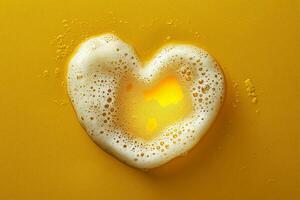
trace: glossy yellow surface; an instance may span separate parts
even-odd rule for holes
[[[155,86],[145,91],[143,96],[146,101],[155,101],[160,105],[158,106],[165,107],[174,104],[178,104],[183,98],[183,94],[180,83],[179,82],[175,76],[171,76],[164,79],[159,83]]]
[[[182,120],[185,116],[191,113],[192,109],[192,103],[188,91],[182,83],[173,75],[164,75],[168,77],[158,77],[162,79],[150,84],[146,85],[132,78],[127,78],[127,80],[122,81],[117,102],[120,108],[117,114],[119,124],[131,134],[141,137],[147,140],[155,138],[166,126],[176,123],[178,120]]]
[[[208,0],[162,1],[158,0],[148,1],[111,0],[77,1],[72,0],[16,1],[0,0],[0,64],[2,72],[0,78],[1,137],[0,154],[0,199],[181,199],[300,199],[300,132],[299,123],[300,101],[299,30],[300,6],[298,0],[243,0],[230,1]],[[147,172],[139,171],[123,164],[102,151],[88,137],[76,118],[65,91],[64,80],[66,57],[83,38],[112,31],[135,47],[142,59],[146,60],[162,45],[169,41],[192,43],[204,48],[217,58],[225,73],[227,82],[227,94],[224,106],[218,118],[206,136],[189,154],[157,169]],[[244,81],[249,78],[255,87],[256,101],[253,96],[248,97]]]

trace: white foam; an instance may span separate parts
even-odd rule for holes
[[[155,56],[153,60],[142,67],[141,63],[133,49],[117,37],[111,34],[106,34],[88,40],[81,44],[69,63],[68,74],[68,92],[81,124],[83,125],[90,136],[100,147],[120,160],[134,167],[147,169],[159,166],[180,155],[184,154],[194,146],[205,133],[212,123],[216,116],[222,103],[224,92],[224,77],[217,63],[208,53],[201,49],[191,45],[169,45],[165,47]],[[130,74],[148,84],[159,77],[164,71],[171,68],[176,71],[177,77],[183,81],[187,82],[188,87],[192,101],[193,111],[181,120],[163,129],[157,138],[147,141],[128,133],[124,130],[116,123],[118,106],[116,103],[117,93],[121,78]]]

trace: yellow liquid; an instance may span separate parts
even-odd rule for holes
[[[1,0],[0,5],[0,64],[2,71],[0,81],[1,134],[0,157],[0,199],[180,199],[300,199],[300,129],[298,124],[300,108],[299,59],[300,46],[299,35],[299,0],[222,1],[212,0],[163,1],[159,0],[147,1],[112,0],[108,1],[61,1],[57,0],[33,1],[15,1]],[[140,171],[127,166],[107,154],[91,141],[79,123],[71,106],[64,86],[67,57],[84,38],[106,32],[113,32],[134,47],[142,60],[150,58],[157,49],[167,42],[182,42],[195,44],[205,49],[217,59],[224,71],[227,83],[227,94],[223,108],[216,121],[207,134],[191,152],[159,168],[146,172]],[[252,97],[248,97],[244,81],[249,78],[256,89],[257,103],[252,103]]]
[[[155,138],[160,132],[162,130],[171,124],[183,119],[186,116],[192,111],[191,102],[189,95],[175,76],[169,76],[165,77],[153,86],[146,86],[131,78],[129,78],[121,83],[120,93],[118,98],[117,105],[120,105],[119,113],[117,115],[121,124],[129,133],[147,140]]]

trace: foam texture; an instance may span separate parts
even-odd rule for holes
[[[141,62],[133,49],[113,34],[106,34],[89,39],[81,44],[74,54],[69,63],[67,76],[68,82],[68,92],[80,122],[94,142],[104,150],[127,164],[138,168],[145,169],[153,168],[159,166],[180,155],[184,154],[192,148],[208,130],[216,116],[221,106],[224,95],[224,78],[221,70],[215,59],[210,56],[207,52],[197,47],[190,45],[171,44],[164,47],[157,53],[151,61],[142,66]],[[175,70],[177,78],[186,83],[192,103],[192,112],[180,120],[166,127],[160,132],[158,136],[151,140],[145,140],[127,132],[118,122],[117,112],[119,108],[116,102],[122,78],[129,75],[146,84],[150,84],[159,79],[161,74],[168,70]]]

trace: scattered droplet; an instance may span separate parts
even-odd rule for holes
[[[55,68],[54,73],[55,77],[58,77],[60,74],[60,68],[56,67],[58,68]]]

